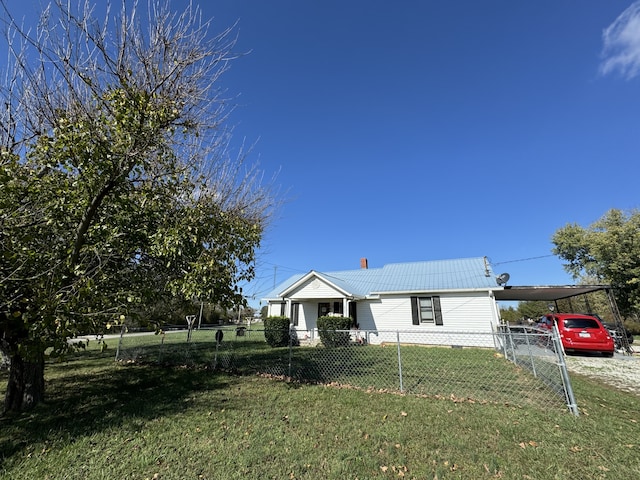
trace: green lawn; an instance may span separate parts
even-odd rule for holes
[[[230,375],[203,368],[113,363],[113,350],[102,353],[92,347],[62,363],[47,365],[47,402],[28,413],[0,418],[0,478],[13,479],[310,479],[431,478],[588,479],[640,479],[640,397],[613,389],[581,377],[573,377],[573,386],[582,414],[576,418],[564,409],[542,404],[524,407],[423,396],[374,393],[358,389],[287,383],[253,375]],[[6,371],[0,374],[0,395],[6,387]]]
[[[399,353],[397,345],[354,345],[331,348],[317,347],[271,348],[265,343],[263,330],[252,330],[238,338],[232,329],[225,331],[223,343],[217,347],[212,330],[194,331],[190,343],[186,343],[186,332],[181,332],[164,335],[125,336],[120,344],[119,360],[173,366],[205,366],[244,374],[259,373],[275,376],[287,376],[303,382],[340,384],[370,390],[400,391],[413,394],[474,399],[479,402],[493,402],[515,404],[520,406],[546,404],[548,408],[566,409],[566,403],[562,390],[562,380],[557,366],[538,357],[535,366],[537,378],[528,370],[506,360],[492,348],[437,348],[406,344],[400,346],[401,366],[398,361]]]

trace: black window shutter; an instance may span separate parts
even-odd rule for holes
[[[435,296],[433,297],[432,298],[432,303],[434,312],[435,324],[438,325],[443,325],[443,320],[440,301],[440,297],[439,296]]]
[[[420,319],[419,310],[418,297],[411,297],[412,317],[413,325],[420,325]]]

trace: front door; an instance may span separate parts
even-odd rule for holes
[[[325,302],[327,303],[318,303],[318,317],[321,317],[326,316],[330,313],[331,309],[331,306],[329,302]]]

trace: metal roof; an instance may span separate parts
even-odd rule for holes
[[[328,272],[315,272],[318,277],[334,284],[354,295],[363,296],[381,293],[400,292],[422,292],[452,290],[492,290],[499,289],[494,275],[488,263],[484,257],[472,258],[389,264],[379,268],[362,269]],[[283,282],[268,294],[267,298],[280,298],[293,285],[314,271],[304,274],[295,275]]]

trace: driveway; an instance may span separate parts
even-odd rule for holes
[[[632,392],[640,395],[640,358],[637,354],[633,355],[624,355],[616,353],[613,358],[600,357],[596,356],[588,356],[568,355],[565,357],[568,370],[580,374],[598,379],[605,383],[625,391]]]

